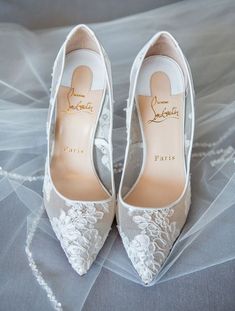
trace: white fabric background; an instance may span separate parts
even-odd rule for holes
[[[0,21],[5,22],[18,23],[30,29],[50,28],[54,27],[70,25],[78,23],[94,23],[107,21],[133,14],[149,10],[183,0],[127,0],[123,1],[111,0],[53,0],[53,4],[50,0],[30,1],[32,0],[12,0],[10,1],[0,0]]]
[[[111,59],[113,71],[115,99],[114,134],[114,158],[116,165],[123,160],[125,141],[125,116],[124,111],[128,90],[129,71],[134,58],[141,47],[155,32],[163,29],[172,32],[182,47],[190,63],[195,84],[196,98],[196,129],[192,163],[192,205],[187,223],[183,231],[156,282],[163,283],[226,262],[235,258],[234,236],[235,200],[234,150],[235,144],[235,32],[235,2],[230,0],[220,1],[207,0],[194,2],[181,2],[131,17],[107,23],[92,25]],[[37,298],[42,289],[31,276],[24,248],[32,233],[32,227],[42,205],[41,193],[46,147],[45,125],[49,99],[50,75],[54,59],[59,48],[70,28],[63,28],[34,32],[30,32],[17,25],[1,24],[0,31],[0,159],[1,163],[0,196],[1,217],[0,222],[0,291],[1,299],[0,310],[24,310],[33,305],[33,310],[41,310],[41,302]],[[85,277],[80,278],[69,265],[53,233],[44,212],[28,249],[32,252],[38,271],[38,280],[42,276],[52,291],[50,296],[60,302],[64,310],[80,310],[102,269],[109,271],[130,281],[130,290],[136,286],[143,288],[125,253],[114,226],[109,238],[92,269]],[[103,290],[107,293],[110,289],[102,283]],[[51,310],[49,299],[44,305]],[[119,310],[132,310],[122,305]],[[139,304],[139,310],[143,309],[144,304]],[[116,179],[117,185],[120,177],[117,173]]]

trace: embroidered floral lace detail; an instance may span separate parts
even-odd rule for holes
[[[153,279],[155,275],[157,275],[163,263],[180,231],[177,229],[176,222],[170,222],[169,218],[173,215],[174,209],[166,208],[162,209],[140,211],[136,209],[129,210],[128,214],[132,217],[132,221],[137,225],[140,232],[130,241],[126,234],[119,228],[122,239],[128,255],[137,271],[144,283],[150,283]]]
[[[109,146],[108,144],[104,139],[98,138],[95,139],[95,144],[97,148],[101,151],[102,155],[101,160],[102,164],[109,170],[110,170],[110,165],[109,152],[109,148],[108,150]]]
[[[185,212],[185,216],[189,215],[188,214],[191,203],[191,191],[190,184],[189,182],[189,187],[187,191],[186,192],[184,202]]]
[[[110,163],[110,149],[108,141],[109,140],[110,124],[110,117],[109,100],[109,96],[106,94],[104,101],[104,104],[100,115],[96,133],[95,138],[95,145],[102,155],[101,156],[101,162],[104,168],[106,168],[110,171],[111,164]]]
[[[110,112],[108,104],[108,100],[109,100],[108,96],[106,94],[105,102],[103,107],[102,112],[100,116],[99,124],[100,128],[100,133],[99,137],[103,137],[102,138],[106,137],[108,132],[109,132],[110,120]]]
[[[44,182],[43,189],[44,192],[46,197],[47,202],[49,202],[50,198],[50,196],[52,188],[52,184],[50,180],[49,175],[48,176],[47,172],[45,172]]]
[[[67,255],[69,261],[74,269],[81,275],[87,272],[103,244],[104,238],[99,233],[95,226],[96,223],[103,218],[104,214],[109,212],[109,203],[104,203],[100,204],[90,203],[82,204],[84,203],[76,202],[66,201],[66,205],[70,208],[66,211],[62,210],[60,214],[59,218],[54,217],[51,221],[54,230],[61,243],[61,245]]]
[[[104,102],[100,116],[96,132],[96,138],[104,139],[106,142],[108,139],[108,137],[110,129],[110,117],[109,100],[109,96],[106,94],[104,101]]]

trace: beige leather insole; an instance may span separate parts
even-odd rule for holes
[[[104,90],[91,90],[93,75],[91,69],[87,66],[79,66],[73,71],[71,87],[60,86],[57,99],[56,123],[55,130],[55,141],[53,155],[51,162],[51,173],[52,179],[57,190],[64,196],[72,200],[90,201],[103,200],[108,198],[109,194],[103,186],[96,173],[93,161],[93,146],[94,142],[93,138],[104,94]]]
[[[176,95],[171,95],[171,85],[168,76],[163,72],[155,72],[151,77],[149,82],[151,87],[151,96],[144,96],[140,95],[136,97],[139,113],[139,118],[142,125],[145,153],[142,170],[136,183],[124,200],[129,204],[141,207],[163,207],[177,200],[183,191],[185,183],[184,134],[184,116],[185,94],[181,93]]]

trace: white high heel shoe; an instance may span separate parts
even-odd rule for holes
[[[112,82],[109,61],[104,50],[92,31],[86,25],[79,25],[70,32],[60,50],[55,61],[52,76],[52,85],[47,127],[48,135],[48,145],[44,184],[43,190],[45,207],[53,228],[70,263],[79,275],[85,274],[90,267],[104,243],[109,232],[114,218],[115,196],[112,162],[112,107],[113,101]]]
[[[159,32],[143,48],[136,57],[131,72],[129,97],[127,111],[127,144],[123,171],[118,198],[118,209],[117,218],[119,231],[126,251],[134,267],[145,284],[150,284],[159,272],[186,220],[190,204],[191,191],[190,186],[190,163],[193,140],[194,126],[194,95],[193,84],[189,67],[185,58],[175,39],[168,32]]]

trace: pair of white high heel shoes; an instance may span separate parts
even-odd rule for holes
[[[59,52],[54,65],[52,77],[52,85],[47,127],[48,139],[48,151],[45,170],[44,191],[44,203],[53,228],[72,266],[80,276],[85,274],[92,264],[107,238],[116,212],[119,231],[128,256],[143,282],[147,284],[151,283],[161,268],[186,220],[190,204],[190,164],[194,127],[194,95],[192,79],[186,59],[174,38],[168,32],[159,32],[141,49],[133,64],[130,77],[130,88],[127,109],[127,144],[122,177],[118,197],[117,208],[113,175],[112,146],[113,94],[111,73],[109,60],[103,48],[92,31],[86,25],[79,25],[70,32]]]

